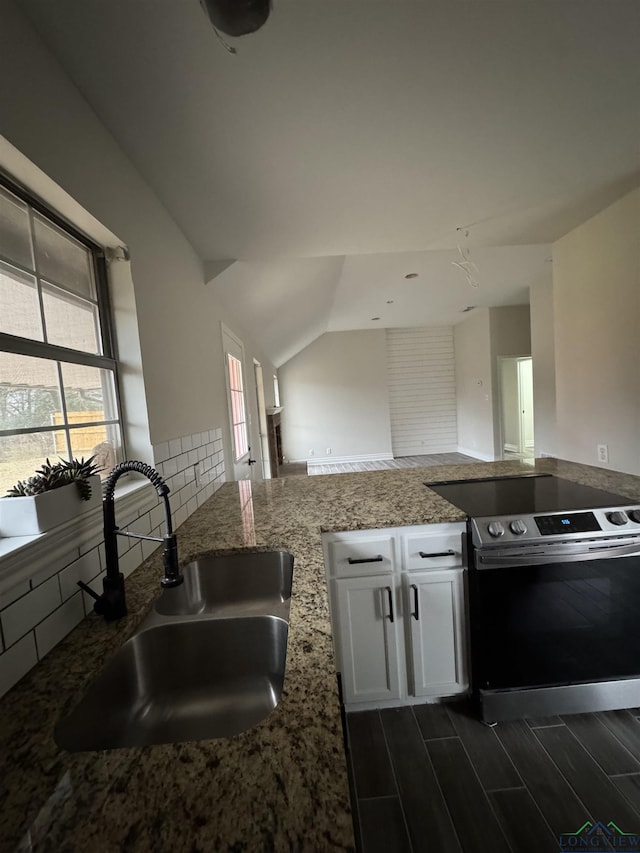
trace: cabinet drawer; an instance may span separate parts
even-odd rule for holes
[[[360,540],[338,541],[329,543],[328,547],[331,570],[334,577],[357,577],[375,575],[389,572],[394,570],[394,542],[393,537],[387,536],[376,538],[364,538]]]
[[[435,534],[425,534],[407,535],[404,539],[404,565],[406,569],[412,570],[417,569],[424,570],[459,566],[463,565],[462,546],[463,532],[459,529],[450,532]]]

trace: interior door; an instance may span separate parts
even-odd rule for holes
[[[533,430],[534,416],[532,361],[531,357],[505,357],[500,359],[500,389],[502,444],[503,455],[510,456],[516,455],[522,458],[534,456],[534,434]]]
[[[246,395],[246,375],[244,365],[244,350],[242,342],[226,327],[222,325],[222,339],[223,343],[225,376],[228,404],[234,479],[239,480],[251,478],[250,451],[250,429],[249,416]]]
[[[271,478],[269,450],[268,431],[262,366],[258,361],[253,359],[256,393],[259,428],[260,443],[263,478]]]

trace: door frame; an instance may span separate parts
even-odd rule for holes
[[[226,393],[230,443],[230,457],[233,468],[233,480],[251,479],[252,469],[249,463],[250,457],[251,431],[251,420],[247,396],[247,376],[244,346],[240,338],[221,322],[221,338],[222,342],[224,378]],[[242,389],[243,394],[248,451],[236,460],[235,455],[235,447],[231,392],[227,357],[229,353],[241,362]]]
[[[262,471],[264,479],[271,478],[271,466],[269,452],[268,428],[264,387],[264,379],[262,365],[257,359],[253,358],[254,375],[255,381],[259,431],[259,438],[261,451]]]
[[[498,363],[499,415],[500,458],[504,459],[505,452],[512,452],[524,459],[535,455],[535,433],[533,446],[528,449],[525,445],[524,430],[522,414],[522,400],[523,390],[521,378],[521,363],[526,362],[533,364],[531,355],[520,355],[516,356],[498,356]],[[503,366],[505,362],[514,362],[516,367],[518,418],[518,448],[514,451],[505,451],[505,403],[506,397],[503,385]],[[531,388],[532,404],[535,405],[533,398],[533,388]],[[534,414],[532,410],[531,416],[533,421]]]

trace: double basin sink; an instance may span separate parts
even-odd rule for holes
[[[55,738],[59,747],[71,751],[99,750],[233,736],[253,727],[268,716],[280,700],[283,690],[294,557],[284,551],[256,553],[242,552],[226,556],[208,556],[183,567],[184,583],[177,587],[164,589],[135,635],[128,640],[90,686],[83,700],[56,727]]]

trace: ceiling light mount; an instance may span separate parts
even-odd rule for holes
[[[253,33],[263,26],[269,16],[271,9],[271,0],[200,0],[200,4],[207,14],[214,28],[232,37],[237,37]]]
[[[456,230],[458,236],[457,241],[457,249],[459,257],[458,261],[452,261],[452,265],[458,268],[464,273],[470,287],[479,288],[478,276],[479,272],[477,265],[470,259],[470,250],[466,242],[468,241],[469,233],[468,228],[462,227],[458,227]],[[462,236],[464,243],[461,243]]]

